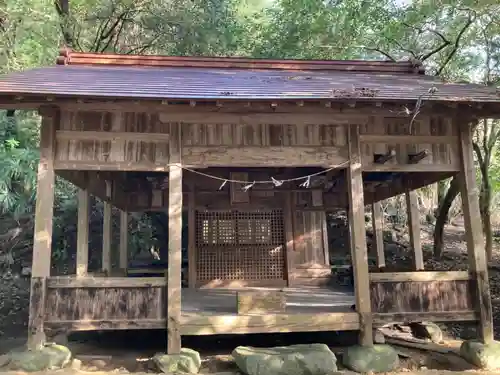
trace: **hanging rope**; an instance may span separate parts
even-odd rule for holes
[[[192,173],[209,178],[223,182],[222,183],[218,190],[222,190],[227,183],[231,183],[245,185],[241,188],[245,191],[247,191],[255,185],[260,184],[271,184],[277,187],[281,186],[285,183],[293,182],[305,180],[300,186],[305,188],[309,187],[311,182],[311,178],[324,174],[342,167],[347,165],[350,162],[348,161],[335,166],[315,173],[293,178],[278,180],[273,177],[269,180],[257,180],[253,181],[237,180],[230,179],[212,175],[196,170],[186,167],[181,166],[181,168]]]

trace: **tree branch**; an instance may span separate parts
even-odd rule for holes
[[[435,76],[439,76],[443,71],[454,56],[457,52],[462,38],[465,33],[470,26],[472,25],[476,18],[476,14],[473,10],[469,10],[468,20],[458,34],[453,47],[452,51],[450,52],[445,60],[436,71]]]

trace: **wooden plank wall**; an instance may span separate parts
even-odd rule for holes
[[[129,112],[73,112],[63,111],[60,128],[56,132],[56,169],[83,169],[134,170],[168,170],[169,156],[169,144],[168,140],[170,124],[160,122],[158,115],[154,114]]]
[[[457,132],[448,118],[419,116],[413,123],[408,118],[394,117],[353,117],[351,124],[344,117],[336,119],[334,113],[327,122],[325,116],[319,117],[313,114],[298,117],[287,115],[273,117],[274,122],[269,122],[269,118],[237,116],[233,114],[208,114],[197,117],[199,121],[189,119],[184,122],[181,117],[166,113],[108,112],[78,112],[62,111],[61,125],[56,134],[55,169],[144,170],[167,171],[169,162],[169,129],[171,124],[181,125],[182,161],[185,165],[202,167],[215,166],[324,166],[337,165],[348,161],[346,127],[359,123],[363,171],[389,170],[400,171],[458,171],[458,143]],[[393,159],[382,165],[374,163],[374,154],[384,154],[393,149],[396,154]],[[408,164],[408,156],[426,150],[430,154],[415,165]]]
[[[455,313],[460,314],[466,313],[473,315],[475,308],[473,301],[473,282],[467,272],[461,271],[438,272],[434,271],[424,272],[425,271],[415,272],[378,273],[370,274],[371,303],[372,312],[377,315],[390,317],[396,314],[400,316],[436,316],[442,315],[444,320],[454,320],[449,317]]]
[[[141,326],[145,321],[166,319],[165,305],[165,283],[164,279],[157,280],[153,278],[146,280],[139,278],[130,280],[122,279],[106,278],[106,284],[102,281],[90,282],[76,279],[68,280],[74,284],[63,285],[55,276],[48,281],[47,306],[52,307],[45,310],[45,320],[50,327],[50,323],[59,324],[66,323],[71,326],[71,322],[86,321],[90,324],[94,321],[113,321],[119,326],[120,324]]]
[[[267,124],[263,123],[241,124],[207,124],[183,123],[182,127],[183,151],[183,163],[188,165],[207,166],[285,166],[324,166],[340,164],[347,160],[347,145],[344,125],[326,124]],[[169,119],[167,114],[164,119]]]

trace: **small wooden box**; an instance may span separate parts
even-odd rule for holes
[[[237,291],[237,308],[238,314],[255,314],[278,313],[285,312],[286,306],[286,297],[284,291]]]

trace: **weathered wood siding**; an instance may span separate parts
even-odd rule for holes
[[[128,170],[167,170],[169,161],[169,148],[168,135],[170,131],[170,124],[159,121],[159,116],[155,114],[128,112],[124,113],[114,112],[73,112],[63,111],[60,126],[56,133],[56,169],[95,169],[96,165],[105,169]]]
[[[328,260],[325,256],[325,238],[324,234],[325,222],[325,213],[322,211],[306,211],[296,210],[293,214],[294,240],[295,244],[294,258],[294,262],[295,267],[306,268],[321,268],[328,264]]]
[[[309,191],[302,193],[294,193],[292,201],[293,251],[289,255],[291,259],[290,263],[293,285],[314,284],[326,284],[330,281],[331,271],[329,263],[329,252],[327,236],[326,214],[323,207],[323,193],[320,191]]]
[[[49,322],[96,321],[106,320],[121,321],[132,321],[165,319],[165,286],[150,286],[146,284],[142,286],[126,287],[97,285],[93,286],[69,287],[51,287],[49,282],[46,305],[51,307],[45,311],[45,320]]]
[[[382,274],[379,276],[388,278],[383,281],[371,281],[371,300],[372,312],[381,314],[396,313],[434,313],[457,312],[469,311],[474,310],[474,306],[472,296],[471,280],[452,280],[448,278],[407,281],[400,280],[388,281],[391,274]]]
[[[415,154],[425,150],[430,153],[427,157],[418,162],[422,171],[431,171],[431,165],[433,170],[446,171],[458,171],[458,145],[457,130],[452,125],[451,120],[443,117],[429,117],[417,116],[413,123],[408,118],[388,117],[370,117],[366,123],[360,127],[362,159],[363,170],[377,170],[381,166],[374,164],[374,154],[386,154],[391,150],[395,150],[395,157],[386,163],[384,167],[388,168],[392,166],[397,168],[408,164],[408,155]],[[392,138],[392,142],[388,142],[383,139]]]
[[[184,123],[182,127],[182,140],[183,144],[182,159],[185,164],[199,166],[291,166],[325,166],[339,164],[347,160],[347,146],[345,126],[332,124],[285,124],[281,125],[260,123],[244,124],[240,123],[230,124],[204,124]]]
[[[274,123],[265,122],[270,118],[230,114],[206,114],[198,117],[198,122],[192,119],[182,120],[182,114],[122,112],[90,112],[62,111],[61,122],[56,134],[56,169],[79,169],[140,170],[162,171],[168,170],[169,158],[169,135],[171,126],[181,126],[182,163],[193,167],[228,166],[253,167],[328,166],[342,164],[348,160],[347,127],[360,124],[363,170],[436,171],[458,171],[457,132],[447,118],[418,116],[412,123],[409,118],[393,117],[354,117],[350,122],[332,115],[330,120],[324,116],[318,117],[313,114],[298,116],[286,114],[273,117]],[[374,154],[384,154],[393,149],[397,155],[382,166],[374,163]],[[430,154],[415,165],[408,164],[408,156],[426,150]],[[277,122],[282,118],[283,124]]]

